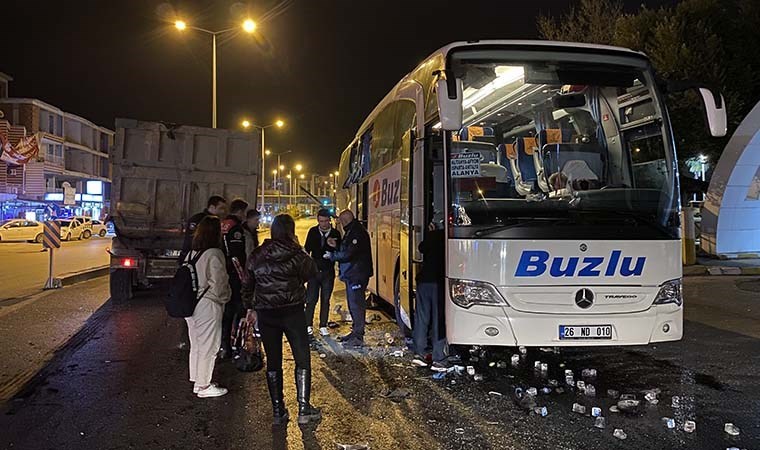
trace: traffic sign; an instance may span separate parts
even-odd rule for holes
[[[47,221],[43,223],[43,246],[46,248],[61,248],[60,226],[58,222],[54,221]]]

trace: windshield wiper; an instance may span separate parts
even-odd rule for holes
[[[478,230],[472,234],[475,237],[480,237],[490,235],[499,232],[529,224],[536,223],[534,222],[549,221],[554,224],[559,219],[551,218],[533,218],[521,222],[517,221],[516,223],[504,224],[490,227]]]

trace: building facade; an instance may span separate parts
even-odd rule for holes
[[[0,99],[0,128],[7,127],[11,143],[15,143],[25,136],[35,135],[39,144],[39,155],[31,161],[21,166],[15,166],[0,161],[0,173],[5,175],[5,181],[0,174],[0,198],[3,203],[3,218],[35,215],[39,219],[49,216],[84,215],[100,218],[108,213],[111,177],[108,152],[114,141],[114,131],[97,125],[84,118],[64,111],[39,99],[6,97]],[[76,205],[64,205],[63,191],[66,183],[76,191]],[[9,78],[0,76],[0,92],[8,93],[7,80],[4,87],[2,81]]]

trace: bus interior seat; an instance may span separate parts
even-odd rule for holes
[[[584,162],[587,168],[595,175],[597,180],[604,180],[605,170],[605,156],[602,148],[595,144],[577,144],[564,143],[560,144],[545,144],[541,151],[546,180],[553,174],[565,169],[566,165],[572,161],[580,161]]]
[[[542,148],[549,144],[558,144],[570,142],[572,135],[572,130],[555,128],[539,130],[538,136],[538,147]],[[547,173],[544,167],[544,156],[543,151],[538,151],[533,153],[533,161],[537,175],[537,182],[541,190],[549,193],[552,189],[548,181],[550,173]]]
[[[531,192],[536,181],[537,177],[533,156],[537,145],[535,137],[517,137],[514,146],[514,159],[510,159],[515,182],[515,188],[520,195],[524,196]]]
[[[458,133],[460,141],[476,141],[476,137],[494,136],[494,132],[493,128],[489,127],[475,126],[469,126],[467,127],[463,127]]]

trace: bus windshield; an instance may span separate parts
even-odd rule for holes
[[[647,60],[633,56],[490,50],[457,51],[450,56],[451,73],[463,82],[463,129],[449,135],[448,168],[450,238],[466,238],[510,236],[509,229],[531,227],[575,228],[580,234],[595,232],[589,225],[608,222],[629,224],[639,238],[675,238],[678,232],[676,167],[668,123]]]

